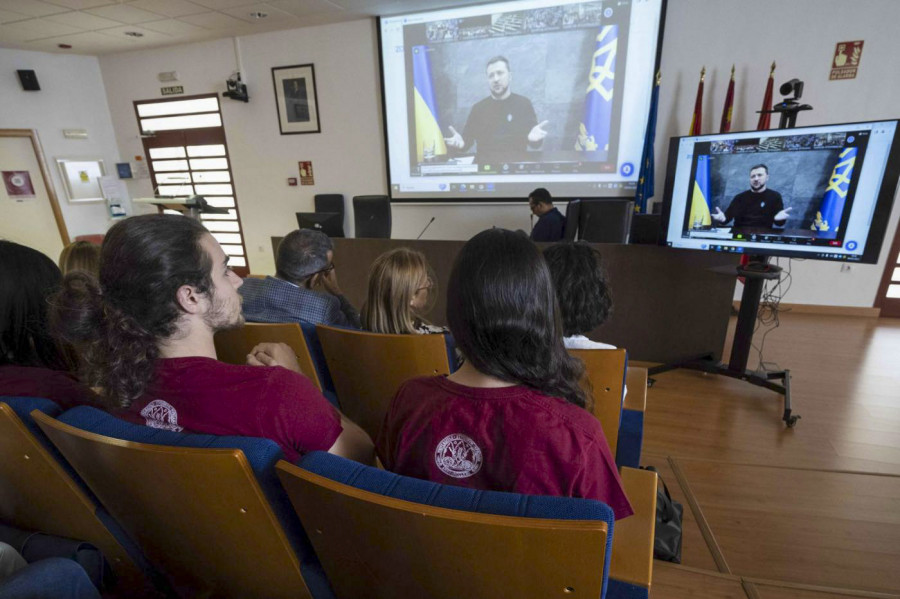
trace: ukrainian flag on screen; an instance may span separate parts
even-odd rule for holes
[[[696,174],[692,193],[690,219],[687,227],[692,228],[697,225],[711,225],[711,219],[709,201],[710,196],[709,191],[710,184],[709,161],[709,156],[699,156],[697,160]]]
[[[584,115],[575,144],[575,149],[582,151],[608,151],[612,113],[618,25],[608,25],[602,27],[597,35],[595,49],[592,56],[584,107]]]
[[[830,180],[811,229],[819,232],[818,238],[832,239],[836,238],[844,209],[857,154],[857,147],[847,147],[840,153],[839,159],[833,170]]]
[[[442,155],[447,153],[443,135],[437,119],[437,105],[434,91],[427,45],[413,46],[414,113],[415,117],[416,149],[416,157],[418,162],[424,162],[425,154]]]

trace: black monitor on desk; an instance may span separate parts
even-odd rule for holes
[[[343,214],[335,212],[298,212],[296,215],[299,229],[310,229],[323,232],[330,237],[344,237],[343,226]]]

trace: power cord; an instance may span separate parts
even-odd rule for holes
[[[753,342],[750,346],[758,352],[758,365],[755,373],[762,375],[769,372],[782,370],[776,362],[765,362],[763,358],[765,343],[768,335],[780,326],[780,314],[791,310],[779,306],[791,287],[792,283],[792,259],[788,257],[787,268],[782,270],[779,278],[766,281],[764,285],[757,317],[753,338],[756,339],[756,333],[762,328],[764,330],[758,346]],[[780,259],[776,257],[776,265],[781,266]]]

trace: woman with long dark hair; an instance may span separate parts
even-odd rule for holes
[[[53,400],[65,408],[81,403],[96,401],[94,394],[74,378],[70,372],[74,365],[69,352],[50,335],[48,324],[48,298],[59,289],[62,279],[61,272],[51,259],[36,250],[13,242],[0,240],[0,395],[11,396],[38,397]]]
[[[466,362],[453,375],[413,379],[402,386],[393,401],[378,441],[378,454],[387,468],[397,473],[472,488],[597,499],[609,504],[619,519],[632,513],[599,422],[584,408],[589,398],[579,384],[584,366],[565,351],[555,291],[545,262],[536,246],[522,234],[495,228],[478,234],[463,247],[453,267],[448,287],[447,315],[450,329]]]

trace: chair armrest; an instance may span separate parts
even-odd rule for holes
[[[646,408],[647,391],[648,373],[648,369],[643,367],[628,366],[626,372],[626,383],[628,391],[624,401],[623,409],[644,412]]]
[[[615,522],[610,570],[610,578],[644,588],[649,590],[652,577],[653,555],[656,513],[657,485],[657,476],[655,472],[624,467],[620,470],[624,489],[634,511],[633,515]]]

